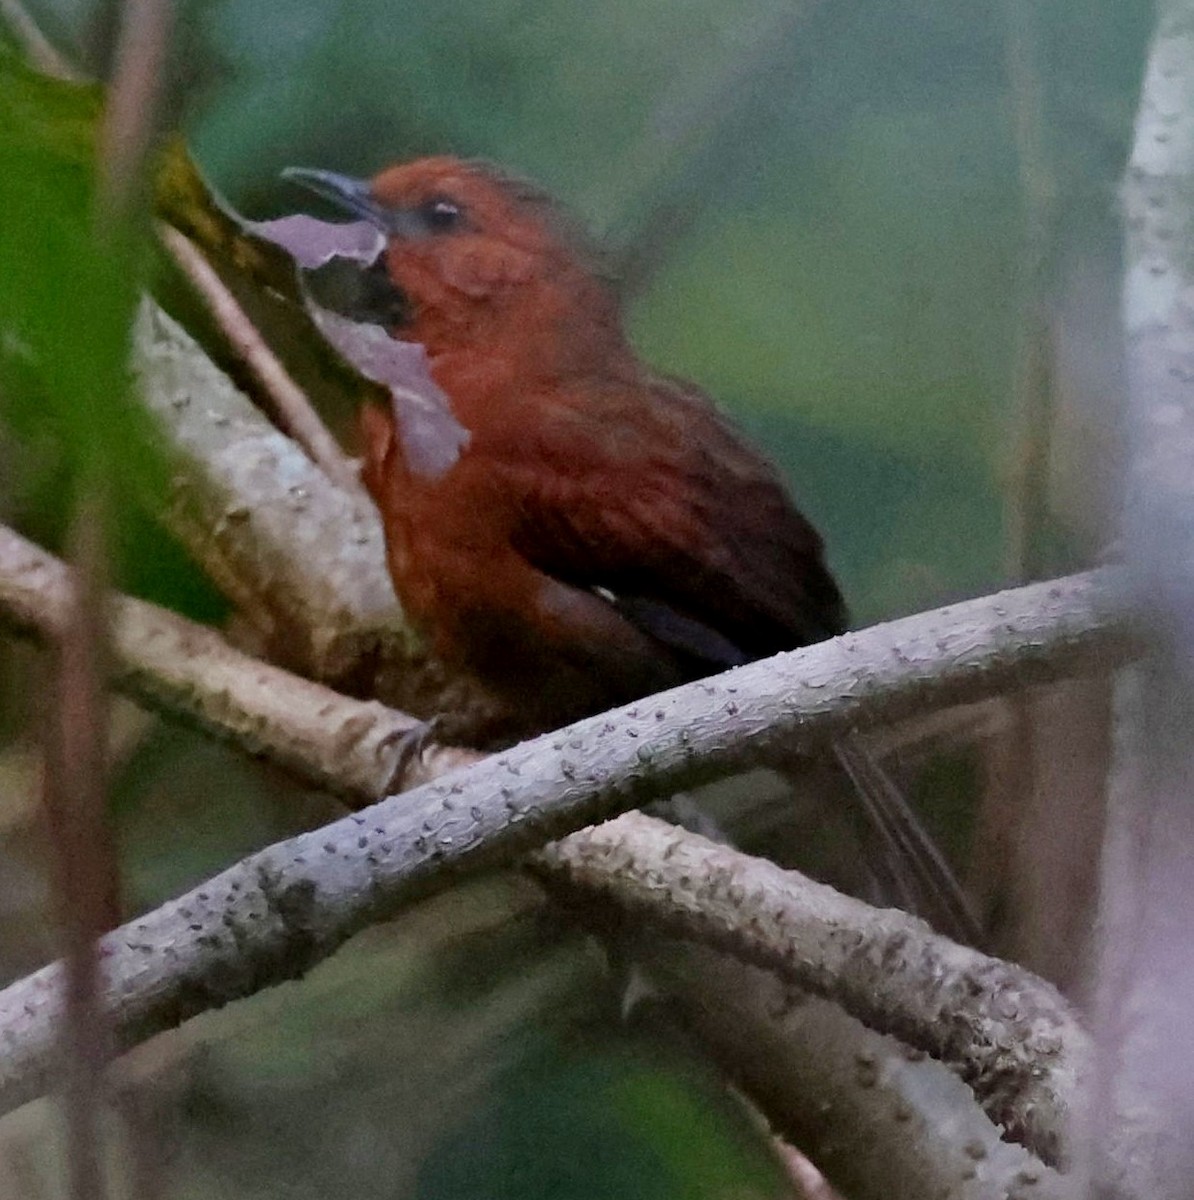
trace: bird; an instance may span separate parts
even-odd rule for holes
[[[288,168],[283,175],[381,232],[385,249],[363,272],[351,316],[380,324],[392,338],[419,344],[448,408],[430,422],[396,405],[363,407],[364,483],[382,515],[389,571],[405,613],[439,662],[471,681],[485,702],[436,723],[436,739],[484,747],[505,745],[683,683],[838,635],[848,628],[847,609],[818,532],[798,508],[778,471],[693,383],[647,366],[627,338],[616,286],[583,228],[547,191],[488,162],[438,155],[397,164],[368,180],[310,168]],[[941,930],[974,942],[977,928],[950,870],[896,787],[855,737],[836,743],[835,752],[877,832],[905,907],[933,907]]]

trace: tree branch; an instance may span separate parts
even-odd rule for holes
[[[970,1085],[990,1120],[1049,1163],[1060,1163],[1089,1055],[1087,1038],[1065,1001],[1048,983],[1018,967],[955,944],[897,910],[879,910],[762,859],[753,858],[639,813],[630,813],[545,848],[531,860],[535,872],[651,921],[664,931],[731,952],[742,961],[766,968],[804,991],[830,998],[872,1030],[892,1035],[954,1069]]]
[[[1103,879],[1097,1021],[1100,1065],[1092,1096],[1093,1192],[1171,1200],[1188,1195],[1194,1168],[1194,1045],[1189,1037],[1194,987],[1194,944],[1188,918],[1194,895],[1194,806],[1191,802],[1194,762],[1194,457],[1194,265],[1194,1],[1162,0],[1142,86],[1131,159],[1123,189],[1127,233],[1123,296],[1128,394],[1129,487],[1123,515],[1126,574],[1148,635],[1147,653],[1137,670],[1121,681]]]
[[[1076,1200],[1082,1194],[1073,1183],[1020,1148],[1004,1142],[968,1099],[962,1086],[913,1051],[864,1028],[832,1004],[798,994],[772,975],[702,947],[642,936],[632,938],[632,953],[680,1010],[683,1021],[727,1074],[767,1115],[775,1128],[801,1146],[837,1186],[856,1200]]]
[[[271,415],[283,432],[295,440],[334,483],[351,495],[362,496],[363,487],[341,448],[303,392],[251,322],[232,293],[196,246],[178,230],[163,224],[158,229],[159,239],[200,297],[235,351],[253,373],[274,407]]]
[[[45,36],[19,0],[0,0],[0,16],[32,66],[42,73],[50,77],[73,82],[84,82],[87,78],[80,72],[62,55]]]
[[[103,943],[105,999],[124,1047],[208,1008],[300,974],[364,925],[393,913],[403,902],[449,885],[459,873],[504,860],[587,820],[726,771],[806,749],[849,729],[1016,686],[1119,663],[1133,652],[1107,573],[1010,593],[882,627],[655,697],[537,740],[445,780],[252,856],[189,894],[110,934]],[[179,459],[175,522],[226,589],[256,620],[273,653],[319,677],[344,680],[371,657],[408,665],[412,658],[384,579],[376,517],[338,489],[302,473],[293,445],[235,411],[240,398],[166,318],[147,309],[138,328],[139,370]],[[398,713],[346,699],[236,654],[215,635],[135,601],[123,601],[117,631],[125,690],[346,790],[370,795],[380,760]],[[0,993],[0,1108],[40,1091],[52,1069],[61,968],[52,966]],[[46,624],[28,595],[9,606],[0,580],[0,600],[26,629]],[[740,940],[716,912],[699,921],[714,940]],[[224,709],[217,661],[235,677],[233,704]],[[349,714],[374,720],[330,738],[327,730]],[[274,684],[303,685],[274,711]],[[794,919],[788,875],[781,928]],[[764,938],[754,942],[755,954],[782,953]],[[344,759],[313,762],[331,744]],[[27,553],[17,576],[37,577]],[[874,923],[868,909],[837,915]],[[160,663],[148,647],[156,638],[167,650]],[[317,488],[311,521],[299,520]],[[193,654],[187,639],[213,639]],[[735,870],[756,870],[736,855]]]
[[[357,802],[375,800],[393,778],[399,740],[415,726],[416,720],[374,701],[357,701],[237,651],[215,631],[141,600],[120,596],[112,604],[112,677],[114,686],[144,706],[290,769],[305,781]],[[71,585],[65,564],[12,531],[0,525],[0,619],[20,632],[56,642],[66,629]],[[422,769],[441,772],[476,758],[464,751],[436,747],[429,751]]]
[[[134,361],[145,406],[156,422],[171,459],[174,489],[163,518],[255,628],[272,659],[313,677],[340,682],[358,677],[364,663],[411,664],[415,652],[384,567],[385,555],[380,519],[367,499],[339,488],[287,437],[273,428],[179,326],[148,299],[143,305],[134,329]]]
[[[120,1046],[127,1046],[207,1009],[302,974],[364,925],[389,917],[407,902],[452,884],[461,873],[507,862],[565,832],[655,797],[779,755],[805,752],[853,728],[1089,669],[1107,669],[1132,653],[1111,573],[1101,572],[998,594],[862,631],[673,690],[543,737],[320,829],[256,853],[190,893],[111,933],[104,941],[106,992]],[[43,1091],[53,1068],[53,1032],[58,1009],[59,967],[51,966],[0,993],[0,1041],[7,1049],[0,1071],[0,1110]],[[325,737],[317,725],[288,743],[294,755]],[[37,624],[36,605],[26,596],[21,624]],[[335,728],[340,713],[331,707],[320,712],[327,729]],[[117,646],[127,648],[124,618],[117,622]],[[14,611],[8,585],[0,601]]]
[[[860,725],[923,714],[926,705],[955,703],[1121,661],[1131,650],[1110,574],[1103,573],[978,601],[858,634],[635,705],[493,760],[456,784],[423,790],[357,818],[256,855],[203,888],[113,935],[107,966],[122,1044],[305,969],[361,925],[450,880],[452,870],[504,860],[605,813],[777,754],[788,755]],[[249,614],[264,614],[266,640],[276,646],[304,640],[286,659],[325,677],[349,672],[387,637],[410,662],[384,572],[377,515],[328,483],[287,438],[272,430],[170,319],[147,305],[138,324],[138,360],[147,402],[173,446],[178,472],[174,524]],[[141,700],[270,757],[351,798],[373,799],[392,766],[394,741],[410,722],[382,705],[351,700],[233,651],[218,635],[137,601],[125,600],[116,609],[117,685]],[[0,602],[20,624],[45,629],[56,610],[54,560],[10,534],[0,540]],[[8,1090],[0,1078],[0,1104],[38,1090],[49,1066],[34,1023],[19,1040],[30,1057],[14,1061]],[[13,1011],[27,1020],[46,1005],[46,975],[23,982],[0,1002],[33,996]]]

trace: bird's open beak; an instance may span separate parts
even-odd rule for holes
[[[322,170],[287,166],[281,173],[282,178],[300,185],[328,200],[349,214],[384,228],[387,213],[372,196],[369,181]]]
[[[282,178],[300,185],[325,198],[350,215],[368,222],[389,235],[400,237],[414,237],[423,232],[422,227],[413,214],[400,209],[389,209],[374,199],[369,181],[318,169],[287,167],[281,172]]]

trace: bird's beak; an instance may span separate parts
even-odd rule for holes
[[[365,221],[388,234],[402,237],[414,234],[417,230],[412,226],[413,216],[405,211],[386,208],[374,198],[369,181],[318,169],[287,167],[281,172],[282,178],[306,188],[321,196],[352,216]]]
[[[282,178],[295,183],[323,197],[350,214],[375,223],[383,218],[384,212],[373,198],[368,181],[323,170],[294,167],[286,167],[281,173]]]

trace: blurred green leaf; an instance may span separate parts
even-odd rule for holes
[[[766,1200],[791,1193],[763,1136],[705,1065],[652,1045],[611,1038],[569,1049],[551,1044],[541,1047],[535,1059],[516,1063],[493,1096],[433,1151],[420,1175],[416,1200],[470,1200],[482,1191],[488,1200],[697,1200]]]
[[[29,69],[10,45],[0,41],[0,210],[5,214],[0,240],[0,422],[16,442],[17,500],[32,533],[53,546],[59,543],[79,481],[100,472],[112,481],[113,549],[123,579],[139,590],[201,616],[222,612],[211,590],[153,519],[164,494],[166,467],[143,409],[134,399],[128,365],[130,325],[150,261],[142,221],[100,223],[96,213],[94,143],[102,102],[98,88],[43,77]]]
[[[39,432],[52,428],[75,467],[125,468],[140,441],[131,435],[136,409],[128,401],[127,339],[139,281],[139,247],[126,231],[97,232],[93,196],[93,139],[100,101],[95,90],[39,77],[24,67],[9,48],[0,59],[0,204],[5,215],[4,237],[0,239],[0,327],[5,341],[2,359],[6,417],[21,433],[36,419]]]

